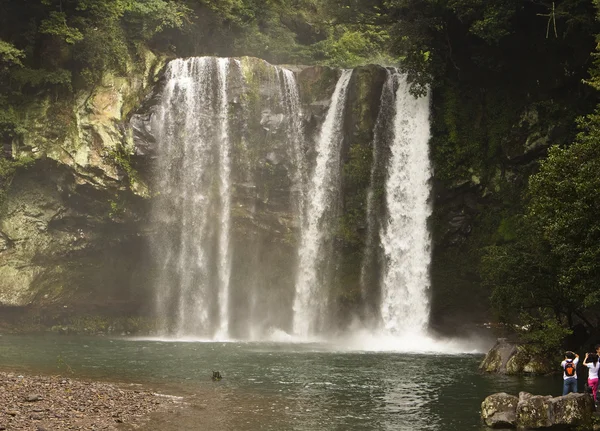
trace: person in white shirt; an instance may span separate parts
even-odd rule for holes
[[[561,395],[566,395],[571,392],[577,392],[577,375],[576,370],[579,359],[578,355],[571,351],[567,351],[565,354],[565,359],[561,363],[563,370],[563,394]]]
[[[597,401],[597,391],[599,382],[598,377],[598,373],[600,369],[600,362],[598,359],[598,355],[594,353],[586,353],[583,363],[589,369],[588,376],[588,386],[592,389],[592,393],[595,404]]]

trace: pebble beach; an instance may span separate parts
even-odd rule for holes
[[[170,410],[183,406],[182,398],[159,394],[140,389],[135,385],[129,385],[87,381],[58,376],[44,376],[24,375],[13,372],[0,372],[0,430],[22,430],[45,431],[72,430],[102,430],[135,429],[141,427],[147,420],[151,413]]]

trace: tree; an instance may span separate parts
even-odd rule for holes
[[[566,148],[553,147],[550,151],[547,159],[542,162],[539,173],[531,178],[529,190],[531,194],[528,216],[541,234],[543,239],[549,243],[553,255],[558,259],[557,282],[573,298],[572,311],[590,326],[597,326],[600,321],[594,309],[600,304],[600,234],[600,109],[578,121],[580,132],[575,143]],[[588,317],[594,317],[594,322],[590,321]]]
[[[539,172],[531,177],[527,193],[529,197],[525,215],[519,218],[515,232],[510,240],[487,248],[482,263],[482,274],[485,284],[492,289],[492,303],[502,321],[536,323],[538,329],[545,325],[556,329],[556,323],[566,328],[572,328],[577,321],[583,323],[591,333],[600,329],[600,314],[597,310],[600,302],[600,184],[600,109],[593,113],[579,120],[579,132],[575,142],[564,148],[554,146],[540,166]],[[548,319],[554,320],[553,324],[548,324]]]

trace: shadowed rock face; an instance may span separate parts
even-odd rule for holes
[[[0,266],[0,302],[2,306],[25,307],[48,307],[67,312],[75,304],[80,311],[113,306],[123,302],[123,290],[128,291],[134,279],[134,265],[142,247],[138,233],[139,215],[126,208],[144,208],[143,199],[132,194],[120,196],[114,191],[95,188],[85,183],[78,183],[77,178],[69,168],[49,160],[40,160],[14,179],[4,205],[1,227],[4,247],[1,252],[2,262]],[[123,208],[117,209],[110,205],[117,200]],[[119,215],[110,212],[119,211]]]
[[[142,291],[147,282],[145,270],[138,272],[145,226],[141,223],[147,211],[147,190],[133,167],[130,157],[133,147],[128,138],[127,120],[134,108],[153,85],[165,61],[146,51],[142,62],[131,66],[132,74],[127,76],[106,75],[101,83],[90,92],[77,93],[72,100],[41,99],[22,109],[27,126],[23,138],[11,144],[11,156],[16,159],[33,159],[32,163],[6,178],[0,178],[0,305],[3,309],[2,317],[17,317],[24,312],[30,316],[19,323],[18,329],[37,329],[36,325],[52,325],[68,321],[68,315],[102,314],[108,316],[122,316],[136,312],[144,303],[132,293]],[[79,325],[79,330],[107,329],[107,321],[100,319],[96,323]]]
[[[126,77],[106,77],[104,82],[90,94],[82,94],[64,109],[64,118],[55,118],[51,101],[30,109],[31,126],[23,142],[13,144],[12,157],[30,156],[36,160],[29,168],[18,171],[4,199],[0,201],[0,306],[32,311],[44,310],[43,323],[67,322],[69,315],[88,313],[110,316],[147,312],[154,273],[149,247],[161,226],[149,223],[150,209],[158,198],[155,193],[157,135],[152,120],[164,82],[159,72],[165,61],[149,56],[143,74]],[[298,167],[290,156],[286,127],[292,120],[276,100],[280,91],[269,80],[270,66],[258,59],[244,58],[240,60],[244,78],[230,84],[228,99],[233,145],[231,218],[232,244],[238,251],[233,257],[232,286],[240,291],[278,286],[258,296],[275,303],[290,304],[299,229],[297,214],[298,198],[297,181]],[[340,171],[341,185],[332,230],[337,232],[343,221],[344,235],[334,235],[331,245],[337,260],[330,265],[341,269],[332,281],[333,298],[332,311],[340,323],[359,299],[360,258],[365,243],[366,210],[355,197],[365,195],[369,184],[370,160],[357,166],[357,154],[370,154],[385,70],[377,66],[366,66],[356,70],[350,83],[344,124]],[[310,166],[315,156],[314,141],[326,113],[340,71],[322,67],[306,67],[296,72],[303,115],[300,121],[306,138],[302,148]],[[70,125],[55,133],[52,121],[64,121]],[[239,295],[233,308],[250,300],[250,296]],[[267,261],[271,271],[256,271]],[[346,213],[353,213],[350,222],[340,219]],[[237,327],[233,332],[242,335],[246,328]],[[265,315],[265,322],[279,317]]]

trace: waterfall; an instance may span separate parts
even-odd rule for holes
[[[304,144],[303,116],[300,102],[300,98],[298,86],[294,73],[287,69],[279,69],[283,76],[283,84],[282,99],[285,112],[290,119],[287,135],[292,148],[292,158],[295,166],[294,183],[293,191],[295,195],[296,213],[301,216],[304,212],[305,202],[305,188],[307,181],[306,162]]]
[[[228,293],[230,267],[229,227],[230,221],[230,145],[228,128],[227,89],[228,60],[204,57],[170,61],[166,73],[166,84],[151,128],[156,131],[158,146],[156,189],[159,193],[152,212],[153,224],[159,231],[151,245],[158,266],[157,287],[157,310],[162,328],[166,333],[177,337],[202,335],[211,337],[217,329],[226,336],[228,324]],[[218,268],[217,274],[212,270],[214,266]]]
[[[393,122],[396,114],[395,93],[400,75],[396,69],[386,69],[386,76],[381,93],[379,111],[374,128],[372,146],[372,160],[369,187],[367,193],[367,228],[364,253],[361,266],[360,281],[362,306],[363,312],[361,316],[368,326],[379,317],[379,305],[376,300],[374,290],[381,284],[381,273],[382,265],[379,245],[380,241],[381,214],[384,210],[380,196],[376,196],[376,189],[381,189],[385,181],[386,168],[385,159],[386,154],[381,154],[393,140]]]
[[[261,61],[247,75],[251,92],[257,81],[261,83],[257,93],[261,95],[260,109],[260,120],[261,130],[251,132],[262,136],[260,142],[256,142],[256,136],[251,137],[254,141],[252,151],[257,151],[256,144],[261,147],[265,158],[253,161],[260,172],[255,183],[260,183],[266,171],[267,175],[283,165],[290,183],[286,193],[287,217],[291,215],[287,229],[287,238],[293,238],[292,228],[299,224],[303,210],[306,185],[305,137],[299,89],[295,74],[290,70]],[[293,317],[291,296],[293,285],[281,283],[272,283],[273,273],[279,270],[273,263],[270,247],[259,234],[255,236],[250,254],[251,268],[246,282],[252,286],[248,289],[246,285],[240,289],[248,290],[246,305],[248,310],[246,316],[236,316],[243,321],[247,330],[243,337],[256,340],[291,331]],[[295,252],[284,270],[291,274],[295,262]],[[270,206],[271,199],[259,192],[262,198],[258,205]],[[251,123],[253,114],[246,112],[246,121]],[[271,192],[282,185],[273,183]],[[269,232],[269,244],[273,233]]]
[[[230,244],[231,190],[231,143],[229,138],[228,111],[227,107],[228,102],[227,83],[229,64],[229,59],[221,58],[218,61],[218,79],[219,107],[218,113],[220,138],[218,143],[219,155],[219,191],[221,208],[220,213],[219,246],[219,287],[220,325],[218,338],[228,338],[229,332],[229,287],[231,267]]]
[[[393,69],[374,69],[352,80],[352,70],[343,70],[337,81],[333,70],[321,75],[308,71],[301,87],[294,72],[253,58],[231,59],[203,57],[172,60],[167,67],[159,103],[151,113],[151,128],[157,143],[152,190],[151,245],[155,271],[156,310],[162,334],[171,337],[263,339],[289,332],[303,339],[348,327],[356,310],[367,326],[389,335],[401,335],[404,331],[423,332],[428,322],[429,255],[430,243],[427,227],[430,168],[428,158],[429,122],[429,97],[415,99],[409,92],[405,76]],[[357,193],[345,174],[352,162],[351,146],[373,154]],[[352,200],[365,201],[358,213],[352,248],[345,241],[342,209]],[[334,88],[328,107],[317,92],[300,95],[306,83],[317,82],[316,88]],[[338,268],[349,262],[353,265],[349,289]],[[372,79],[375,73],[382,90],[365,88],[363,79]],[[348,106],[351,99],[366,103],[364,110]],[[359,291],[361,305],[347,299]],[[372,131],[361,129],[363,124],[374,124]],[[352,253],[352,260],[341,260]]]
[[[428,202],[430,191],[429,182],[431,171],[428,154],[428,142],[430,137],[429,114],[429,97],[414,98],[409,92],[409,85],[404,74],[399,79],[395,106],[394,133],[385,188],[388,219],[381,229],[381,240],[385,262],[385,267],[381,290],[381,315],[384,332],[394,335],[420,334],[425,331],[429,317],[429,301],[428,294],[429,284],[430,238],[427,226],[427,219],[432,211]]]
[[[323,261],[322,249],[323,241],[329,227],[326,218],[326,212],[331,203],[332,191],[339,175],[340,151],[345,104],[348,86],[353,70],[344,70],[336,85],[328,111],[320,131],[316,146],[317,158],[307,194],[309,198],[302,226],[300,246],[298,252],[299,259],[295,290],[293,331],[296,335],[305,337],[316,334],[325,308],[327,298],[323,296],[327,286],[320,286],[319,261]]]

